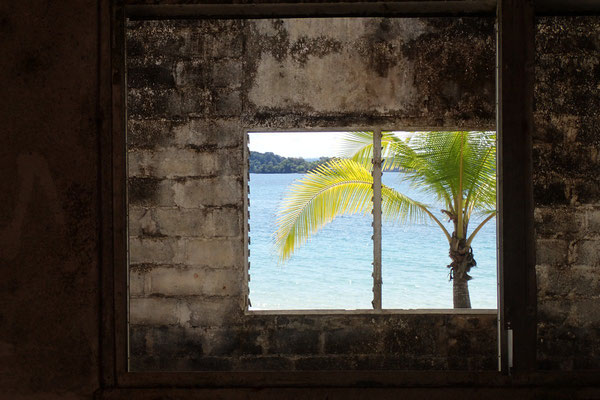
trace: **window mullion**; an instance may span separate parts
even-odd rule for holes
[[[372,223],[373,229],[373,274],[373,299],[372,304],[374,309],[382,309],[382,223],[381,219],[382,215],[382,203],[381,180],[382,176],[381,135],[381,129],[376,129],[373,133],[373,156],[372,160],[373,166],[372,170],[373,184],[373,195],[372,199],[373,205],[373,211],[372,209],[373,219]]]

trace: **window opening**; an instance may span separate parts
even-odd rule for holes
[[[495,206],[496,167],[495,156],[495,132],[396,132],[383,134],[384,164],[382,184],[389,189],[423,205],[425,208],[411,206],[408,201],[406,224],[402,222],[401,212],[391,207],[391,212],[387,215],[385,205],[382,228],[383,308],[403,308],[448,309],[464,307],[468,305],[453,302],[453,293],[457,292],[457,301],[470,301],[470,307],[476,309],[495,309],[497,305],[497,276]],[[473,241],[452,253],[458,262],[464,261],[468,270],[463,291],[456,285],[454,269],[462,268],[449,256],[453,232]],[[453,223],[457,214],[456,209],[462,210],[461,217],[466,228],[464,232],[458,233]],[[462,200],[456,195],[457,187],[462,184],[463,190]],[[463,146],[462,154],[460,148],[461,142]],[[396,201],[396,206],[403,203]]]
[[[370,289],[372,266],[372,230],[370,222],[370,195],[364,191],[363,198],[364,206],[351,216],[349,212],[320,228],[314,235],[297,235],[307,238],[306,242],[300,239],[292,246],[277,240],[278,229],[282,239],[285,233],[296,229],[317,229],[314,224],[323,213],[327,213],[328,201],[334,196],[352,195],[345,186],[336,185],[344,181],[333,174],[338,159],[345,134],[341,132],[258,132],[249,134],[250,166],[249,182],[250,262],[250,310],[275,309],[370,309],[372,297]],[[316,178],[315,171],[327,173],[332,178],[327,182]],[[290,217],[290,225],[278,224],[278,218]],[[286,236],[291,243],[296,235],[291,233]],[[298,215],[296,224],[291,221],[296,211]]]
[[[360,132],[253,132],[249,134],[249,220],[250,310],[329,309],[441,309],[464,308],[496,309],[496,291],[495,160],[495,132],[389,132],[365,131]],[[454,227],[457,206],[463,210],[461,217],[466,228],[465,240],[454,242],[462,247],[454,252],[456,263],[464,259],[456,257],[466,251],[467,285],[456,288],[454,272],[463,273],[449,256],[451,235],[465,235]],[[377,193],[382,193],[382,220],[378,221],[372,210]],[[470,305],[453,302],[453,294],[461,290],[463,298],[470,299]],[[382,155],[374,154],[373,143],[378,140],[378,135],[382,135]],[[463,178],[463,199],[455,195],[460,173]],[[282,238],[282,227],[287,224],[299,230]],[[378,224],[382,227],[381,250],[377,250]],[[375,179],[381,159],[382,181]],[[456,146],[460,143],[465,147],[462,155]],[[458,161],[455,156],[463,157],[462,170]],[[452,199],[449,204],[444,198],[445,193]],[[410,151],[414,152],[415,159],[409,160]],[[285,247],[283,239],[293,242]],[[378,294],[378,282],[382,288]]]

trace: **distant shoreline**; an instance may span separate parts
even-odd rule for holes
[[[269,152],[263,153],[251,151],[249,162],[249,172],[255,174],[301,174],[306,173],[336,158],[337,157],[321,157],[317,159],[313,158],[305,159],[301,157],[285,157]],[[395,167],[394,169],[386,169],[386,172],[401,172],[403,171]]]
[[[250,173],[270,174],[285,173],[305,173],[331,160],[331,157],[324,157],[314,160],[307,160],[301,157],[285,157],[269,152],[263,153],[251,151],[250,154]]]

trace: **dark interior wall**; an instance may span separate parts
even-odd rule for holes
[[[99,258],[98,253],[98,128],[97,121],[98,3],[94,1],[0,2],[0,76],[2,80],[0,93],[0,251],[0,398],[89,398],[98,385]]]
[[[538,366],[542,369],[600,369],[600,130],[600,21],[593,17],[560,17],[538,19],[536,39],[535,124],[533,143],[535,220],[537,236],[538,322]]]
[[[59,2],[41,0],[34,2],[0,2],[1,94],[0,169],[2,176],[0,183],[0,234],[3,242],[0,248],[0,399],[90,399],[97,388],[99,315],[98,310],[99,277],[97,192],[98,150],[97,141],[101,131],[96,123],[97,86],[97,2],[67,0]],[[597,87],[584,82],[567,86],[568,76],[597,78],[597,31],[588,32],[588,23],[598,21],[593,18],[573,26],[566,25],[554,33],[567,39],[556,51],[577,53],[577,49],[589,49],[589,56],[581,58],[581,66],[566,74],[548,75],[548,85],[537,89],[554,95],[546,98],[551,106],[545,117],[536,119],[536,125],[552,120],[552,115],[585,111],[575,125],[577,136],[588,153],[599,145],[594,103],[584,107],[575,99],[597,101]],[[560,359],[570,355],[558,351],[565,343],[581,355],[599,344],[592,336],[583,343],[572,339],[571,321],[584,323],[590,318],[567,293],[558,293],[544,301],[566,302],[568,309],[578,311],[571,319],[558,313],[555,326],[563,329],[545,335],[544,346],[554,345],[537,351],[555,358],[540,366],[550,369],[562,368]],[[492,398],[494,393],[501,398],[518,396],[520,390],[507,386],[504,390],[478,389],[409,389],[401,393],[383,389],[374,390],[362,398],[397,398],[402,395],[412,398],[462,398],[469,396]],[[539,210],[555,207],[564,210],[561,230],[568,233],[570,224],[597,208],[597,197],[584,207],[574,208],[558,177],[555,185],[543,185],[537,190],[558,189],[535,193]],[[318,390],[309,395],[302,388],[282,391],[229,390],[204,392],[206,397],[250,398],[315,397],[348,398],[355,394],[354,389]],[[582,155],[564,166],[566,176],[578,175],[579,188],[592,187],[579,193],[593,193],[598,172],[577,172],[578,165],[585,169],[589,162]],[[549,148],[561,148],[564,132],[573,132],[564,121],[555,128],[538,130],[539,138]],[[199,398],[182,390],[147,391],[137,398]],[[554,229],[541,230],[551,225],[538,210],[536,216],[538,233],[552,239]],[[598,394],[587,390],[572,390],[573,396],[596,399]],[[553,156],[544,176],[552,177],[560,157]],[[561,274],[554,274],[555,290],[568,286]],[[108,398],[136,398],[134,391],[109,394]],[[568,247],[551,247],[559,259],[570,254]],[[560,261],[554,271],[582,269]],[[545,398],[571,398],[566,394],[560,395],[550,390]],[[597,216],[586,219],[588,230],[597,225]],[[549,321],[552,317],[540,306],[540,318]],[[582,284],[591,281],[582,274],[576,275]],[[556,65],[550,56],[545,65]],[[553,51],[554,45],[548,42],[547,52]],[[579,39],[568,34],[577,30]],[[589,254],[598,256],[597,246]],[[572,153],[565,150],[560,153],[565,157]],[[541,171],[542,160],[535,163]],[[591,295],[587,304],[595,304]]]

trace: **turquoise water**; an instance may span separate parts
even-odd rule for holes
[[[251,266],[250,295],[252,310],[275,309],[372,309],[372,229],[370,216],[355,215],[339,217],[323,229],[295,253],[285,265],[278,265],[273,249],[272,235],[275,230],[275,213],[288,185],[302,174],[250,174],[250,258]],[[382,239],[383,307],[389,309],[452,308],[452,284],[448,279],[448,244],[440,228],[433,223],[404,225],[383,222]],[[470,272],[473,277],[469,284],[472,308],[496,308],[496,224],[493,218],[478,234],[473,243],[473,252],[478,265]],[[432,205],[432,200],[413,190],[401,181],[401,173],[384,173],[383,183],[396,188],[418,200]],[[439,219],[440,205],[432,207]],[[472,222],[469,231],[478,225]],[[447,229],[452,231],[449,223]]]

